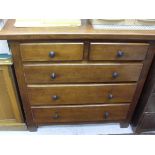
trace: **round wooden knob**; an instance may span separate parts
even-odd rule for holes
[[[52,58],[56,57],[55,56],[55,52],[54,51],[50,51],[52,52],[49,52],[49,56]]]
[[[104,112],[104,119],[108,119],[109,117],[109,112]]]
[[[117,53],[117,57],[123,57],[124,53],[123,51],[118,51]]]
[[[113,78],[117,78],[119,75],[117,72],[113,72],[112,75]]]
[[[50,75],[51,79],[55,79],[56,78],[56,74],[54,73],[53,73]]]
[[[58,113],[54,113],[52,117],[53,119],[57,119],[60,118],[59,114]]]
[[[52,98],[54,100],[56,100],[60,98],[56,95],[53,95]]]
[[[113,97],[113,95],[112,94],[108,94],[108,99],[112,99]]]

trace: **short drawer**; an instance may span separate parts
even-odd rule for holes
[[[92,104],[101,103],[99,104],[108,103],[115,103],[128,102],[132,102],[133,95],[135,91],[136,87],[136,84],[83,84],[79,85],[29,85],[27,89],[28,89],[28,94],[29,100],[31,105],[60,105],[81,104],[88,104],[86,103]]]
[[[57,61],[74,60],[82,60],[83,58],[83,43],[22,43],[24,44],[20,44],[20,48],[21,56],[23,61]]]
[[[90,48],[90,52],[89,59],[92,60],[126,60],[144,60],[149,46],[149,44],[137,43],[91,43]]]
[[[126,104],[123,104],[119,105],[95,105],[77,106],[62,106],[44,107],[33,107],[32,110],[34,118],[34,120],[37,124],[54,123],[68,123],[87,122],[91,122],[117,121],[125,120],[126,118],[129,107],[130,106]]]
[[[93,82],[97,83],[106,82],[123,82],[134,81],[138,81],[141,71],[143,64],[141,63],[102,63],[98,64],[97,63],[93,64],[43,64],[25,65],[24,68],[26,82],[29,84],[35,84],[39,83],[43,84],[56,83],[80,83],[84,82],[86,83]]]

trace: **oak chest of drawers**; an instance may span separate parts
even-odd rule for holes
[[[89,31],[84,31],[74,28],[71,30],[64,30],[66,34],[59,32],[51,34],[52,29],[49,28],[48,35],[46,29],[40,29],[46,31],[42,34],[38,33],[38,29],[32,28],[34,34],[25,34],[23,33],[25,29],[23,28],[15,37],[15,34],[9,36],[9,42],[11,50],[13,54],[14,63],[16,74],[25,112],[27,124],[30,130],[36,129],[40,125],[56,124],[87,123],[120,122],[122,127],[127,127],[130,121],[140,95],[151,63],[155,48],[153,42],[146,40],[139,39],[141,40],[134,39],[134,33],[132,39],[127,35],[125,40],[115,34],[115,36],[107,37],[98,33],[85,34]],[[19,29],[15,28],[14,29],[17,33]]]
[[[22,92],[26,98],[25,104],[33,118],[31,120],[36,125],[70,123],[106,122],[113,121],[124,123],[128,123],[128,115],[135,97],[136,91],[146,56],[150,45],[146,43],[139,43],[101,42],[88,42],[86,43],[82,41],[76,42],[55,42],[53,40],[45,42],[39,42],[17,43],[10,43],[15,57],[16,71],[19,78],[23,78],[22,82],[23,88]],[[18,75],[19,70],[22,75]]]

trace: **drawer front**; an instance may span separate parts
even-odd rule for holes
[[[38,64],[34,65],[25,65],[24,68],[26,82],[30,84],[44,83],[48,84],[49,83],[67,83],[94,82],[98,82],[96,83],[103,82],[121,82],[134,81],[138,81],[141,71],[143,65],[140,63],[128,63],[124,64],[114,63],[103,63],[99,64],[48,64],[42,65]]]
[[[91,43],[90,50],[90,54],[89,59],[92,60],[144,60],[149,46],[149,44],[135,43]]]
[[[33,107],[32,110],[34,118],[34,121],[39,124],[50,123],[68,123],[85,122],[112,121],[116,121],[125,120],[126,118],[129,107],[129,105],[125,104],[121,104],[123,105],[96,105],[78,106],[62,106],[44,107]]]
[[[144,113],[140,128],[143,130],[155,130],[155,113]]]
[[[25,61],[57,61],[74,60],[82,60],[83,58],[83,43],[23,43],[25,44],[20,44],[20,48],[22,60]]]
[[[136,87],[136,84],[92,84],[84,85],[79,85],[40,85],[29,85],[28,88],[28,94],[31,106],[32,105],[56,105],[77,104],[88,104],[86,103],[92,104],[101,103],[99,104],[108,103],[113,103],[128,102],[132,102],[133,95],[135,91]]]

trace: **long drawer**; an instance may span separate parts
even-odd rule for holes
[[[82,60],[83,58],[83,43],[22,43],[24,44],[20,44],[20,48],[21,56],[23,61],[51,61],[49,62],[56,61],[75,60]]]
[[[137,81],[139,78],[143,64],[141,63],[91,63],[83,64],[77,63],[73,63],[71,64],[34,64],[24,65],[25,78],[27,83],[30,84],[35,84],[39,83],[43,84],[54,83],[79,83],[86,82],[84,83],[91,82],[98,82],[96,83],[105,82],[126,82]]]
[[[149,46],[149,44],[139,43],[91,43],[90,50],[89,59],[92,60],[120,60],[118,61],[125,60],[144,60]]]
[[[34,120],[37,124],[56,123],[64,123],[89,122],[95,122],[114,121],[122,121],[126,119],[127,114],[129,107],[129,105],[127,104],[123,104],[119,105],[95,105],[75,106],[61,106],[41,107],[32,107],[32,109]]]
[[[94,104],[101,103],[99,104],[108,103],[113,103],[132,102],[133,95],[135,91],[136,87],[136,84],[82,84],[80,85],[28,85],[28,94],[29,100],[31,105],[57,105],[78,104]]]

